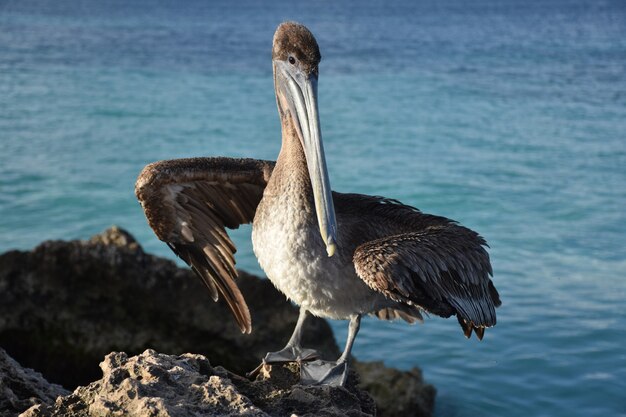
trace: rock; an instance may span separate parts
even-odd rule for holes
[[[200,280],[188,268],[179,268],[172,262],[146,253],[129,233],[119,228],[114,227],[86,241],[47,241],[30,251],[11,251],[0,255],[0,345],[21,364],[38,370],[50,381],[72,389],[98,379],[101,373],[97,365],[110,351],[124,351],[134,356],[147,348],[173,355],[196,352],[211,358],[211,362],[240,375],[255,368],[266,352],[282,348],[290,336],[297,319],[297,310],[269,282],[240,271],[239,286],[250,307],[253,323],[252,335],[241,335],[225,303],[214,303]],[[361,364],[362,386],[381,398],[378,402],[381,416],[426,415],[432,410],[434,387],[423,383],[419,371],[402,372],[379,365],[369,366]],[[326,359],[336,359],[340,354],[328,323],[321,319],[310,319],[306,322],[303,345],[321,350]],[[394,394],[383,388],[398,381],[395,395],[404,400],[386,400],[384,395]],[[294,390],[291,395],[298,398],[302,391]],[[368,372],[378,376],[370,378]]]
[[[45,380],[41,374],[30,369],[25,369],[8,355],[4,350],[0,348],[0,415],[4,416],[17,414],[36,404],[52,404],[58,396],[70,394],[69,392],[58,385],[52,384]]]
[[[414,368],[408,371],[402,371],[387,367],[381,362],[367,362],[353,361],[352,365],[360,377],[359,388],[366,390],[376,401],[378,416],[392,417],[415,416],[415,417],[430,416],[433,410],[436,391],[433,386],[424,382],[421,370]]]
[[[138,252],[143,252],[143,250],[133,236],[125,230],[113,225],[112,227],[106,230],[101,234],[92,236],[87,242],[91,245],[96,245],[101,244],[105,246],[113,246],[121,248],[125,248],[131,251]]]
[[[293,383],[298,379],[294,374],[297,370],[282,366],[278,376],[271,374],[271,378],[249,381],[227,371],[221,367],[213,367],[204,356],[196,354],[185,354],[178,356],[160,354],[152,350],[147,350],[138,356],[130,357],[124,353],[114,352],[106,356],[100,365],[103,375],[101,379],[86,386],[77,388],[72,394],[60,398],[52,405],[35,406],[23,413],[22,417],[68,416],[79,417],[112,415],[129,416],[162,416],[181,417],[195,415],[265,417],[274,416],[342,416],[365,417],[375,415],[375,405],[369,396],[352,385],[347,388],[337,387],[304,387]]]
[[[289,338],[297,319],[297,310],[266,280],[261,280],[242,271],[238,283],[250,307],[253,323],[253,333],[245,336],[240,333],[224,302],[214,303],[204,285],[188,268],[179,268],[171,261],[146,254],[131,235],[116,226],[86,241],[46,241],[30,252],[12,251],[0,255],[0,345],[22,365],[38,370],[49,380],[69,388],[87,384],[100,376],[98,364],[107,353],[117,350],[137,354],[148,348],[171,354],[194,352],[206,355],[215,363],[238,373],[244,373],[255,368],[267,351],[281,349]],[[339,352],[329,325],[322,318],[306,322],[305,343],[322,351],[330,358],[337,357]]]

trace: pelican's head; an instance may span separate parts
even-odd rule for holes
[[[318,70],[318,65],[321,60],[321,56],[317,42],[312,33],[304,26],[298,23],[292,22],[284,22],[278,26],[273,39],[273,45],[272,56],[274,63],[283,62],[298,66],[306,75],[314,73],[317,78]]]
[[[336,249],[337,235],[337,228],[332,197],[321,136],[317,100],[318,65],[321,59],[318,45],[312,33],[304,26],[294,22],[285,22],[278,26],[274,36],[272,54],[276,97],[281,118],[290,117],[303,148],[312,185],[319,228],[329,256],[333,255]]]

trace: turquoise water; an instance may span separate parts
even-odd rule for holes
[[[623,2],[552,1],[535,3],[506,1],[394,3],[385,7],[372,1],[345,3],[200,2],[85,2],[0,1],[0,250],[32,247],[44,239],[85,238],[115,223],[129,229],[148,251],[173,258],[147,226],[133,194],[134,179],[144,165],[154,160],[203,155],[247,156],[274,160],[279,148],[279,131],[271,75],[270,51],[273,29],[284,19],[302,20],[317,35],[323,55],[319,88],[320,114],[331,180],[335,190],[384,195],[457,220],[478,231],[490,242],[496,283],[503,300],[498,325],[481,342],[464,339],[456,321],[433,318],[418,326],[366,320],[355,346],[355,356],[404,368],[418,365],[438,389],[437,416],[626,416],[626,208],[626,7]],[[239,267],[260,273],[249,244],[249,228],[236,232]],[[333,323],[339,341],[345,337],[346,323]]]

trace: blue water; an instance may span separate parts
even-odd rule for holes
[[[466,1],[380,2],[266,2],[68,1],[0,0],[0,250],[32,247],[44,239],[86,238],[115,223],[128,228],[148,251],[173,258],[147,226],[133,193],[134,179],[144,165],[154,160],[203,155],[247,156],[274,160],[279,148],[279,127],[271,78],[270,50],[273,30],[280,21],[293,18],[307,24],[318,37],[323,57],[319,87],[320,114],[332,185],[337,190],[384,195],[457,220],[483,234],[490,243],[496,283],[503,300],[496,325],[481,342],[464,339],[455,320],[430,319],[418,326],[366,320],[353,351],[357,357],[405,368],[417,365],[438,389],[437,416],[626,416],[626,52],[626,4],[622,1]],[[236,233],[239,267],[260,273],[249,244],[249,227]],[[344,339],[346,323],[333,324],[339,341]]]

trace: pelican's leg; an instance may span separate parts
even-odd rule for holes
[[[305,349],[301,347],[302,327],[309,313],[306,309],[300,308],[299,316],[293,333],[287,344],[282,350],[275,352],[268,352],[262,362],[268,364],[275,363],[298,362],[314,360],[319,357],[319,353],[315,350],[311,349]]]
[[[349,332],[345,348],[342,354],[336,362],[318,360],[301,364],[301,382],[304,384],[317,385],[321,384],[326,385],[339,386],[343,386],[347,380],[348,372],[348,362],[351,350],[356,336],[359,330],[361,317],[360,315],[354,315],[350,317]]]

